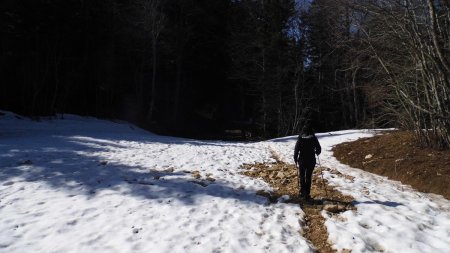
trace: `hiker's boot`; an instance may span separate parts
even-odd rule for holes
[[[314,200],[308,195],[307,194],[304,198],[304,202],[308,204],[313,204],[314,202]]]
[[[301,202],[302,201],[304,200],[304,196],[300,191],[298,194],[298,198]]]

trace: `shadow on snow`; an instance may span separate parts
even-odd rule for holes
[[[403,206],[403,204],[397,202],[387,201],[372,200],[368,201],[353,201],[352,204],[356,206],[356,205],[363,204],[377,204],[386,206],[390,207],[394,207]]]
[[[207,195],[216,197],[233,199],[244,202],[252,202],[258,204],[268,204],[267,199],[256,195],[254,191],[233,188],[217,180],[213,182],[196,180],[187,172],[176,172],[154,171],[145,168],[107,161],[107,164],[104,157],[93,155],[99,152],[108,151],[108,146],[121,147],[125,148],[125,145],[108,143],[114,141],[111,136],[106,140],[80,135],[76,138],[83,136],[83,142],[74,142],[73,137],[63,136],[49,136],[45,138],[23,138],[12,144],[0,144],[0,184],[4,187],[13,187],[16,182],[24,181],[29,182],[44,182],[57,190],[60,189],[65,191],[70,195],[77,195],[82,194],[90,198],[104,190],[113,190],[119,195],[127,195],[149,199],[156,199],[177,200],[187,205],[195,204],[197,197]],[[137,136],[130,141],[139,141]],[[119,140],[130,140],[121,136]],[[195,145],[198,141],[188,142]],[[179,140],[173,143],[180,144]]]

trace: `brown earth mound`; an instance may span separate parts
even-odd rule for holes
[[[369,138],[365,138],[352,142],[340,144],[333,148],[334,154],[339,161],[352,167],[357,168],[393,179],[409,185],[422,192],[433,193],[443,195],[445,198],[450,199],[450,150],[439,151],[427,148],[418,148],[411,133],[402,131],[392,131]]]

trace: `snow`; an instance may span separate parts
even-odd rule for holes
[[[258,189],[271,190],[265,182],[250,179],[239,174],[239,164],[271,160],[269,152],[262,143],[251,144],[193,140],[159,136],[144,131],[130,125],[68,115],[62,120],[35,122],[24,119],[18,119],[8,113],[0,120],[0,199],[0,251],[7,252],[219,252],[310,252],[310,246],[299,235],[302,212],[297,205],[280,204],[270,205],[266,199],[255,194]],[[203,180],[195,180],[189,171],[199,171]],[[205,179],[207,175],[217,180],[211,182]]]
[[[441,196],[417,192],[409,187],[380,176],[368,173],[342,165],[332,156],[331,152],[325,152],[323,161],[325,166],[334,168],[345,174],[355,177],[354,183],[350,183],[343,178],[333,177],[328,173],[326,177],[338,190],[355,198],[356,202],[357,212],[347,212],[343,214],[345,220],[329,218],[326,225],[332,239],[338,249],[351,248],[355,252],[415,252],[420,253],[431,252],[450,252],[450,202]]]
[[[0,116],[0,252],[313,252],[311,246],[301,235],[304,214],[298,205],[283,203],[270,204],[264,197],[256,195],[257,190],[272,190],[264,181],[241,176],[239,166],[244,163],[272,161],[271,151],[275,151],[283,160],[291,163],[295,136],[254,143],[203,141],[155,135],[123,122],[113,122],[66,114],[64,119],[54,120],[32,121],[7,112]],[[436,195],[419,193],[397,182],[340,164],[332,155],[331,148],[335,144],[373,135],[375,131],[359,130],[349,130],[337,132],[318,134],[323,150],[321,164],[355,177],[354,183],[325,171],[324,176],[340,190],[356,199],[357,212],[348,211],[337,217],[323,212],[332,244],[339,250],[350,249],[354,252],[447,252],[450,247],[450,205],[448,200]],[[195,179],[192,173],[199,173],[200,179]]]
[[[410,187],[384,177],[365,172],[339,163],[330,149],[337,144],[376,134],[380,130],[347,130],[329,133],[323,133],[317,135],[323,149],[320,160],[322,166],[335,169],[344,174],[354,177],[354,181],[324,171],[324,177],[335,187],[343,193],[352,196],[355,200],[357,211],[347,211],[338,216],[331,216],[322,210],[322,215],[327,218],[326,225],[329,234],[329,238],[333,243],[334,247],[340,251],[344,249],[350,249],[354,252],[395,252],[420,253],[431,252],[450,252],[450,201],[438,195],[421,193],[414,190]],[[283,158],[287,160],[291,159],[292,137],[273,140],[277,145]]]

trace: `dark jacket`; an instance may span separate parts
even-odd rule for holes
[[[294,155],[294,159],[295,163],[304,164],[306,164],[314,166],[316,161],[315,158],[315,154],[319,155],[321,152],[321,147],[317,138],[314,134],[300,134],[296,143],[295,148]]]

